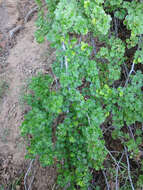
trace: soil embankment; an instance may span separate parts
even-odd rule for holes
[[[0,92],[2,92],[3,88],[5,89],[1,97],[0,94],[0,187],[3,187],[7,189],[11,186],[14,185],[17,180],[22,180],[28,167],[29,161],[25,161],[24,157],[26,152],[23,139],[20,135],[19,127],[23,119],[24,113],[26,108],[21,99],[25,90],[26,86],[26,81],[34,75],[40,72],[44,72],[45,66],[50,65],[54,56],[51,51],[47,43],[41,45],[37,44],[34,38],[36,14],[32,18],[29,22],[28,22],[16,33],[14,35],[12,39],[10,39],[10,31],[11,31],[18,26],[22,25],[26,15],[31,9],[35,7],[34,0],[30,1],[26,0],[0,0],[0,83],[5,85],[0,85]],[[34,175],[33,189],[37,189],[42,190],[48,189],[50,190],[53,183],[54,183],[52,175],[53,175],[53,169],[49,169],[48,173],[37,164],[35,164]],[[17,183],[14,188],[19,189],[24,189],[21,183]]]

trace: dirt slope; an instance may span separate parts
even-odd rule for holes
[[[35,25],[35,21],[36,17],[33,17],[31,21],[29,21],[19,33],[15,35],[15,39],[16,43],[12,49],[9,48],[9,31],[20,23],[22,23],[22,19],[23,19],[28,10],[34,6],[34,0],[29,1],[25,0],[20,1],[18,0],[0,0],[0,43],[1,51],[7,52],[7,57],[1,53],[0,62],[0,81],[5,80],[9,87],[5,95],[0,103],[0,185],[7,185],[12,183],[14,177],[17,176],[19,177],[20,173],[25,172],[29,162],[24,160],[25,151],[26,152],[23,140],[20,136],[20,132],[19,127],[22,121],[25,109],[25,105],[20,101],[26,86],[26,80],[39,72],[44,72],[44,68],[51,64],[54,55],[49,47],[48,43],[43,44],[41,45],[37,44],[34,38]],[[37,164],[35,167],[37,172],[35,175],[35,185],[34,189],[38,189],[43,190],[50,189],[49,181],[47,182],[48,176],[51,181],[52,180],[51,184],[55,182],[53,180],[51,177],[53,174],[53,169],[49,169],[49,174],[46,174],[41,167]],[[44,176],[39,180],[39,175],[41,176],[42,172],[44,172]],[[1,59],[2,55],[5,59]],[[4,67],[4,63],[6,63]]]

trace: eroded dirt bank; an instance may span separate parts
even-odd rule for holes
[[[34,38],[36,13],[30,21],[25,24],[23,29],[16,33],[11,42],[9,36],[9,31],[10,31],[17,26],[23,23],[24,18],[27,13],[31,9],[35,6],[34,0],[29,1],[27,0],[0,0],[0,82],[4,81],[7,85],[7,89],[0,101],[0,169],[0,187],[6,187],[10,188],[11,185],[14,184],[17,179],[22,180],[27,169],[29,161],[25,161],[24,157],[26,152],[25,148],[24,141],[20,136],[20,132],[19,127],[23,119],[24,113],[26,108],[25,107],[21,100],[26,87],[26,80],[39,72],[44,72],[45,67],[49,66],[52,62],[54,58],[54,54],[49,47],[48,42],[41,45],[37,44]],[[41,190],[52,189],[54,182],[54,169],[42,169],[36,161],[35,163],[33,173],[34,176],[33,189],[37,189]],[[17,184],[14,188],[19,189],[23,189],[24,187],[23,182]]]

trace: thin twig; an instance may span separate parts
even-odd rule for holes
[[[111,157],[114,161],[117,167],[119,167],[119,164],[118,163],[109,150],[105,147],[105,148]]]
[[[135,188],[134,188],[131,176],[130,167],[129,158],[128,157],[127,148],[124,146],[126,158],[128,167],[128,175],[131,186],[132,190],[135,190]]]
[[[66,74],[68,71],[68,67],[67,56],[63,57],[65,58],[64,62],[66,70]],[[63,50],[66,51],[66,48],[64,43],[63,41],[62,46]]]
[[[118,28],[117,19],[114,15],[114,19],[115,31],[115,37],[118,37]]]
[[[94,55],[96,55],[97,51],[96,52],[96,47],[93,36],[91,36],[91,41],[93,48]]]
[[[128,83],[130,76],[134,70],[135,73],[134,69],[135,63],[133,62],[132,66],[127,79],[125,83],[125,88]]]
[[[52,188],[52,190],[54,190],[56,185],[55,183]]]
[[[11,41],[13,37],[14,37],[15,33],[19,32],[20,30],[24,28],[24,26],[23,25],[19,25],[15,27],[9,31],[9,36]]]
[[[128,126],[128,128],[131,134],[131,136],[135,142],[135,140],[134,135],[130,126]]]
[[[10,40],[12,40],[12,39],[16,33],[23,29],[25,24],[27,23],[30,17],[34,12],[38,11],[38,8],[40,7],[37,6],[35,7],[28,12],[24,19],[24,24],[23,25],[19,25],[10,30],[9,33]],[[46,4],[47,3],[43,4],[40,8],[40,9],[44,7]]]
[[[29,167],[25,175],[24,180],[24,184],[25,190],[28,190],[29,190],[29,188],[27,189],[27,187],[26,183],[27,177],[32,167],[32,165],[34,161],[34,159],[32,159],[29,165]]]
[[[123,190],[125,186],[126,188],[128,180],[128,176],[126,177],[125,178],[125,182],[123,186],[122,185]]]
[[[118,175],[119,167],[116,167],[116,180],[115,178],[116,184],[116,190],[119,190],[119,188]]]
[[[107,188],[107,190],[110,190],[110,186],[107,179],[106,175],[104,171],[102,171],[103,175],[104,175],[105,181]]]
[[[115,178],[116,182],[116,190],[119,190],[119,188],[118,175],[119,167],[117,165],[116,170],[116,180]],[[124,153],[125,152],[123,152],[119,161],[118,164],[119,165],[123,157]]]
[[[38,11],[38,6],[35,7],[29,11],[26,15],[24,19],[24,24],[28,22],[29,19],[33,13]]]
[[[28,188],[28,190],[30,190],[34,180],[36,171],[35,169],[34,174],[32,177],[30,184]]]
[[[33,177],[30,184],[28,188],[28,190],[30,190],[35,177],[34,175]]]
[[[112,153],[118,153],[118,154],[122,152],[118,151],[109,151]]]
[[[26,24],[33,13],[38,11],[38,9],[42,10],[41,9],[48,4],[44,3],[44,4],[39,7],[40,6],[36,6],[29,11],[26,15],[24,19],[24,24]]]
[[[89,125],[91,125],[90,119],[88,113],[87,116]]]
[[[125,63],[123,63],[123,65],[125,69],[125,73],[124,74],[126,78],[127,78],[127,77],[129,74],[127,67]]]
[[[132,66],[127,79],[125,83],[125,86],[123,87],[126,87],[129,81],[130,77],[130,75],[134,72],[136,71],[134,71],[135,63],[133,62]],[[140,44],[142,41],[142,35],[140,35],[138,42],[138,45],[137,52],[140,48]]]
[[[103,128],[103,134],[104,134],[108,131],[113,131],[110,129],[114,129],[114,127],[113,126],[109,126],[108,128],[104,130]]]

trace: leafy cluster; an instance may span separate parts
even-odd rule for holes
[[[105,170],[110,171],[108,164],[104,161],[108,161],[108,155],[115,163],[111,161],[112,165],[116,165],[116,161],[121,157],[132,158],[139,166],[140,175],[131,176],[132,173],[129,166],[122,165],[121,173],[126,173],[129,179],[125,180],[120,177],[120,182],[117,181],[118,177],[116,174],[116,185],[120,186],[124,189],[123,183],[127,182],[126,189],[134,186],[139,189],[143,184],[142,175],[142,168],[140,156],[142,141],[142,130],[141,125],[143,122],[143,96],[142,89],[143,75],[139,66],[143,61],[143,48],[142,44],[143,24],[143,3],[139,1],[134,0],[130,2],[121,0],[83,0],[45,0],[48,11],[46,16],[44,12],[41,0],[35,0],[39,6],[39,17],[37,21],[37,25],[38,29],[36,33],[37,41],[41,43],[46,37],[51,43],[52,47],[56,48],[57,57],[52,66],[52,70],[54,74],[55,78],[45,75],[40,75],[33,78],[29,86],[30,92],[26,97],[27,102],[32,108],[26,116],[21,128],[22,135],[26,137],[31,136],[30,141],[30,146],[27,147],[28,151],[28,157],[32,158],[38,155],[43,166],[56,164],[58,171],[58,177],[57,181],[60,187],[65,187],[72,190],[77,189],[87,190],[88,188],[95,189],[97,186],[96,181],[93,186],[94,172],[102,170],[105,176]],[[109,137],[113,143],[117,141],[122,148],[118,151],[118,155],[115,154],[116,160],[110,152]],[[123,26],[128,35],[123,38],[118,34]],[[131,58],[126,53],[131,47],[135,49]],[[105,184],[109,186],[107,178]],[[114,171],[109,177],[113,176]]]

